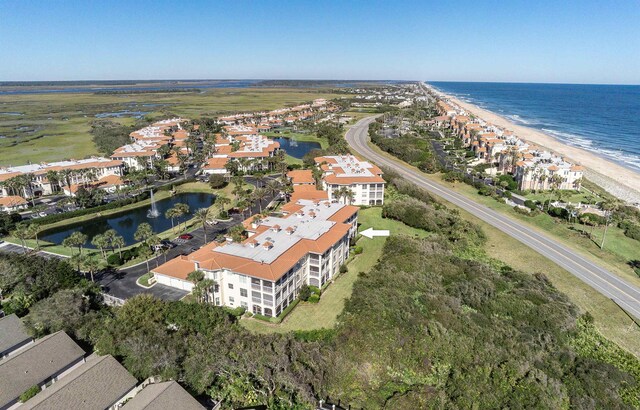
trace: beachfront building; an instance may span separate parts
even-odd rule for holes
[[[518,184],[520,190],[547,190],[551,189],[570,190],[580,190],[584,171],[582,166],[576,165],[566,161],[562,157],[556,156],[546,151],[529,151],[527,156],[515,164],[515,168],[514,177]]]
[[[349,255],[349,240],[356,235],[358,207],[327,201],[299,200],[285,204],[280,210],[282,215],[262,218],[256,215],[243,223],[248,237],[240,242],[234,242],[230,238],[224,243],[211,242],[192,254],[174,259],[152,270],[158,283],[189,291],[194,290],[194,284],[187,278],[190,273],[197,270],[202,271],[207,279],[215,280],[215,285],[209,295],[209,301],[215,304],[233,307],[241,306],[253,313],[273,317],[277,316],[298,297],[298,292],[303,284],[321,287],[335,276]]]
[[[558,189],[569,190],[580,189],[583,176],[584,168],[550,152],[532,147],[527,143],[516,136],[512,131],[503,129],[468,114],[454,103],[441,100],[436,103],[436,107],[441,116],[447,116],[450,121],[444,121],[440,116],[438,123],[450,129],[453,135],[459,138],[464,146],[474,153],[477,163],[496,163],[498,167],[494,171],[511,173],[518,184],[519,190],[541,190]]]
[[[385,184],[380,168],[366,161],[363,161],[352,155],[340,155],[336,156],[324,156],[315,158],[315,162],[323,170],[322,181],[323,189],[327,191],[329,200],[356,205],[383,205]]]
[[[25,198],[38,197],[63,192],[69,195],[68,190],[74,186],[92,184],[108,177],[116,176],[121,177],[124,171],[123,162],[119,160],[100,157],[92,157],[87,159],[77,160],[69,160],[50,163],[32,164],[13,167],[0,168],[0,197],[19,196]]]

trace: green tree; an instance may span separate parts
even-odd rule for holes
[[[30,229],[28,224],[24,222],[20,222],[16,224],[15,229],[12,233],[13,236],[20,240],[22,246],[24,251],[27,252],[26,239],[30,239],[31,235]]]
[[[134,239],[139,242],[144,242],[147,246],[148,244],[147,242],[149,238],[151,238],[154,234],[154,233],[153,229],[149,223],[143,222],[137,228],[134,234]]]
[[[207,226],[213,219],[213,214],[210,208],[199,208],[195,213],[195,219],[197,223],[201,224],[203,229],[204,235],[204,242],[207,243]]]
[[[82,254],[82,250],[88,239],[86,235],[80,232],[76,231],[62,241],[62,245],[66,247],[72,248],[77,247],[78,249],[78,254],[80,255]]]

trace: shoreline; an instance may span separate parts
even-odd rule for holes
[[[581,148],[570,145],[542,131],[529,127],[517,124],[505,117],[471,103],[465,102],[441,91],[428,84],[424,83],[426,87],[454,103],[470,113],[490,123],[505,129],[513,131],[516,136],[529,143],[559,154],[568,160],[586,167],[585,177],[601,187],[614,196],[624,201],[632,203],[640,203],[640,173]]]

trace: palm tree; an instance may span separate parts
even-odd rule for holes
[[[111,246],[118,249],[120,259],[121,257],[122,259],[122,249],[125,245],[125,243],[124,239],[121,235],[117,235],[111,238]]]
[[[94,282],[94,273],[101,269],[104,266],[102,261],[97,258],[95,254],[88,254],[80,258],[80,266],[86,271],[90,274],[91,281]]]
[[[29,238],[30,237],[29,226],[27,223],[23,222],[18,222],[20,223],[16,224],[15,229],[12,233],[13,236],[20,240],[22,246],[25,253],[27,249],[25,240]]]
[[[268,181],[265,188],[268,193],[275,198],[280,192],[281,190],[281,185],[279,181],[275,180],[272,180]]]
[[[37,223],[31,223],[29,226],[28,233],[30,238],[32,237],[35,239],[36,243],[36,249],[40,249],[38,236],[41,230],[41,226]]]
[[[174,207],[170,208],[165,212],[165,218],[169,219],[171,220],[172,230],[174,230],[174,219],[179,217],[181,215],[178,210]]]
[[[104,234],[97,234],[92,238],[91,243],[91,244],[99,249],[101,254],[103,258],[106,258],[106,254],[105,250],[109,245],[109,238]]]
[[[265,177],[264,173],[260,172],[254,175],[255,181],[256,179],[256,184],[259,188],[263,186],[264,181],[266,177]]]
[[[204,242],[207,243],[207,224],[211,221],[212,217],[213,216],[210,208],[200,208],[202,209],[198,209],[195,213],[195,218],[197,222],[202,224],[204,235]]]
[[[318,189],[322,189],[322,178],[323,172],[321,168],[315,165],[312,169],[312,175],[315,181],[316,187]]]
[[[60,186],[61,176],[59,172],[54,170],[50,170],[46,172],[46,177],[51,187],[51,189],[52,193],[53,193],[57,192],[60,188]]]
[[[150,224],[145,222],[146,223],[141,223],[134,234],[134,238],[136,241],[143,242],[147,245],[147,242],[154,234],[153,230]]]
[[[72,180],[76,173],[74,170],[70,169],[62,169],[59,173],[60,177],[65,183],[69,191],[70,191],[72,183]]]
[[[190,213],[190,209],[188,205],[189,204],[181,203],[177,203],[173,206],[179,211],[181,217],[189,214]],[[186,217],[184,220],[184,227],[186,230],[186,225],[187,219]]]
[[[86,235],[80,232],[76,231],[69,236],[63,240],[62,245],[70,248],[77,247],[80,255],[82,254],[82,250],[88,239]]]
[[[252,197],[257,203],[259,207],[260,211],[261,214],[262,212],[262,202],[266,197],[267,199],[267,193],[265,189],[261,188],[256,188],[252,193]]]
[[[215,205],[219,206],[222,212],[223,211],[224,211],[226,206],[230,204],[231,203],[231,199],[227,198],[225,195],[221,194],[215,197]]]

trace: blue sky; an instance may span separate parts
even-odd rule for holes
[[[232,1],[226,2],[200,1],[53,1],[5,0],[0,2],[0,81],[106,79],[211,79],[266,78],[289,79],[379,79],[599,83],[640,84],[640,1],[432,1]]]

